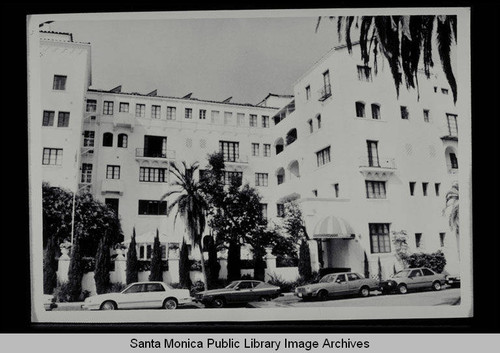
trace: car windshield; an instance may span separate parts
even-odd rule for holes
[[[397,274],[392,275],[392,277],[397,278],[408,277],[408,275],[410,271],[411,270],[403,270],[396,273]]]
[[[225,287],[226,288],[228,289],[233,288],[240,282],[238,281],[233,281],[235,282],[231,282],[230,284]]]
[[[318,282],[321,283],[333,282],[335,278],[335,275],[327,275],[323,277],[322,277],[320,281]]]

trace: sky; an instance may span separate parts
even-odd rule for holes
[[[141,16],[125,19],[114,17],[103,19],[90,14],[68,19],[56,17],[54,22],[42,28],[47,30],[73,33],[73,41],[90,42],[92,46],[92,88],[109,90],[121,84],[123,92],[137,92],[145,94],[157,89],[158,95],[180,97],[192,92],[194,98],[221,101],[233,96],[232,102],[257,104],[269,94],[293,94],[293,84],[317,61],[338,43],[335,23],[327,20],[321,22],[318,32],[315,32],[318,16],[309,14],[305,16],[298,12],[291,17],[263,17],[266,13],[258,12],[257,17],[251,15],[202,18],[161,18],[145,19]]]

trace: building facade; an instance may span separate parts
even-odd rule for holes
[[[78,185],[79,189],[88,188],[94,196],[116,210],[120,217],[125,238],[129,240],[134,227],[138,235],[139,257],[146,259],[150,256],[152,235],[158,228],[163,244],[180,243],[186,235],[182,221],[166,214],[168,203],[161,198],[171,187],[170,161],[179,164],[198,162],[202,171],[208,166],[207,155],[217,151],[223,152],[226,164],[226,180],[237,178],[257,189],[262,197],[263,211],[270,223],[281,224],[285,201],[293,197],[301,205],[310,239],[313,268],[349,269],[363,273],[365,253],[374,274],[380,261],[384,278],[398,266],[393,242],[394,232],[406,231],[411,251],[433,252],[440,249],[446,254],[448,272],[458,271],[456,240],[443,213],[445,194],[458,176],[458,117],[450,90],[445,80],[436,75],[420,79],[418,91],[401,87],[397,95],[390,71],[380,63],[376,75],[374,66],[360,63],[359,46],[355,45],[351,55],[344,46],[332,49],[295,83],[293,96],[269,95],[256,105],[232,103],[230,99],[220,102],[192,98],[191,93],[181,98],[159,96],[156,90],[146,94],[122,92],[120,86],[110,90],[90,89],[90,60],[84,54],[90,47],[70,41],[59,46],[73,45],[79,48],[79,66],[71,65],[73,72],[63,70],[64,66],[51,67],[51,58],[43,62],[43,99],[47,107],[43,112],[44,160],[50,162],[44,170],[44,179],[58,186]],[[63,106],[56,86],[57,76],[65,76],[68,89],[78,82],[78,91],[67,100],[70,106]],[[70,125],[64,127],[46,126],[47,111],[70,112]],[[57,170],[58,152],[68,160],[69,169]]]

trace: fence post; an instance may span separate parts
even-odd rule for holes
[[[269,249],[266,249],[266,254],[264,258],[266,262],[265,279],[266,281],[269,280],[271,275],[275,273],[276,267],[276,259],[277,257],[271,253],[272,249],[267,248]]]
[[[218,278],[221,279],[227,279],[227,250],[221,250],[218,257],[218,261],[220,266],[219,274]]]
[[[58,283],[59,285],[68,281],[68,274],[70,261],[69,252],[70,249],[66,247],[61,247],[61,253],[62,253],[58,260],[58,266],[57,277]]]

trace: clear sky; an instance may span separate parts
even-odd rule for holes
[[[234,102],[256,104],[269,93],[292,94],[293,83],[319,59],[338,43],[335,22],[324,20],[316,34],[315,29],[318,16],[311,14],[302,15],[299,11],[292,15],[301,17],[263,17],[265,13],[260,12],[257,17],[250,18],[230,17],[225,18],[107,19],[98,19],[92,14],[69,20],[56,17],[54,22],[42,29],[54,31],[71,32],[75,41],[90,42],[92,46],[92,88],[109,89],[122,84],[122,91],[146,93],[158,88],[158,95],[181,97],[191,92],[196,99],[223,100],[231,96]]]

